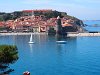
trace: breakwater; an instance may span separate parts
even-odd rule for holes
[[[67,35],[68,37],[72,37],[85,36],[100,36],[100,33],[68,33]]]
[[[13,35],[28,35],[35,34],[39,35],[48,34],[46,33],[0,33],[0,36]]]
[[[73,37],[84,36],[100,36],[100,33],[90,33],[86,32],[88,33],[67,33],[68,38],[69,37]],[[0,36],[13,35],[28,35],[33,34],[42,35],[46,34],[44,35],[49,35],[46,33],[0,33]]]

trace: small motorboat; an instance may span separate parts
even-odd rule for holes
[[[64,41],[56,41],[56,43],[61,44],[66,44],[68,42]]]
[[[30,72],[28,71],[24,72],[23,71],[23,75],[30,75]]]

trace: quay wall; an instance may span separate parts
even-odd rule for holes
[[[67,35],[68,37],[72,37],[85,36],[100,36],[100,33],[68,33]]]
[[[48,33],[0,33],[0,36],[12,35],[26,35],[37,34],[41,35],[46,34]]]
[[[84,36],[100,36],[100,33],[67,33],[68,38],[69,37],[73,37]],[[34,34],[39,35],[37,34],[41,35],[45,35],[43,34],[47,35],[47,33],[0,33],[0,36],[13,35],[27,35]]]

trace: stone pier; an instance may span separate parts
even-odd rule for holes
[[[74,32],[76,33],[71,32],[73,33],[68,32],[67,35],[68,37],[72,37],[85,36],[100,36],[100,33],[78,33]],[[43,34],[47,35],[47,33],[0,33],[0,36],[11,35],[27,35],[34,34],[41,35],[45,35]]]
[[[72,37],[85,36],[100,36],[100,33],[68,33],[67,35],[68,37]]]

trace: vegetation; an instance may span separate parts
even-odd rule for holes
[[[18,59],[18,50],[16,46],[14,45],[0,45],[0,72],[2,72],[2,70],[5,74],[7,71],[11,71],[10,67],[9,69],[9,64],[11,64],[15,63]],[[10,70],[7,70],[8,69]],[[2,73],[0,73],[0,74],[1,74]]]
[[[48,35],[55,35],[56,34],[56,30],[52,27],[50,27],[48,31]]]
[[[3,17],[1,15],[0,17],[0,21],[3,21]]]
[[[13,15],[11,13],[7,13],[3,15],[4,22],[5,21],[10,20],[13,20]]]
[[[56,11],[43,12],[39,11],[35,11],[34,14],[34,15],[39,16],[40,15],[44,15],[47,19],[52,18],[56,18],[58,16],[63,17],[68,15],[67,14],[66,12],[61,12],[54,10]],[[0,18],[2,18],[4,19],[4,21],[18,18],[24,15],[23,14],[21,11],[14,11],[16,12],[8,13],[0,13],[0,17],[1,16]],[[71,18],[71,16],[68,16],[69,17]]]

